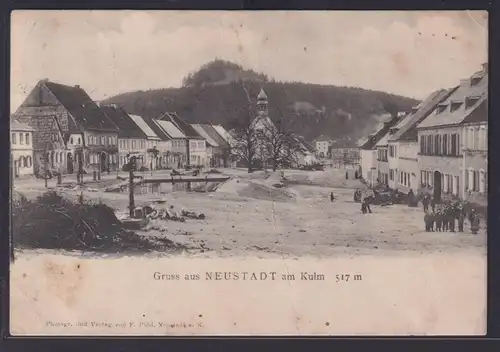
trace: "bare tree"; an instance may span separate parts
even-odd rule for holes
[[[297,153],[302,153],[303,151],[299,138],[292,130],[292,123],[290,119],[286,120],[280,110],[278,110],[279,115],[279,120],[274,124],[265,124],[264,130],[262,134],[263,142],[266,147],[267,154],[266,157],[271,160],[273,171],[276,171],[279,166],[286,166],[297,163],[298,157]]]
[[[258,151],[257,149],[258,143],[256,132],[253,127],[253,122],[256,116],[249,93],[244,84],[241,84],[246,94],[248,103],[248,113],[244,119],[240,121],[236,131],[237,135],[234,151],[234,154],[247,162],[248,173],[253,172],[253,165],[256,159]]]

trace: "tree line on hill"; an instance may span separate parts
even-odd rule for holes
[[[262,87],[269,98],[269,115],[273,122],[285,120],[293,131],[301,134],[306,140],[313,140],[322,134],[333,139],[348,136],[355,140],[363,137],[367,130],[375,129],[379,122],[376,117],[387,113],[394,114],[400,111],[407,111],[417,104],[416,100],[383,92],[367,90],[358,88],[321,85],[298,82],[280,82],[270,79],[266,75],[243,69],[240,65],[220,60],[216,60],[203,66],[197,71],[186,76],[182,87],[124,93],[107,99],[104,103],[114,103],[124,107],[129,113],[150,117],[156,117],[167,111],[176,112],[190,123],[201,123],[220,124],[229,130],[237,128],[247,118],[248,112],[247,90],[253,104],[256,104],[256,97]]]

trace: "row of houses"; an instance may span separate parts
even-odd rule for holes
[[[65,174],[95,170],[104,171],[113,171],[121,169],[131,155],[135,155],[140,167],[149,169],[178,168],[188,165],[193,166],[215,167],[228,166],[230,162],[231,149],[235,142],[231,135],[221,125],[199,124],[189,124],[175,113],[166,113],[156,118],[148,118],[130,114],[116,105],[102,105],[92,100],[88,94],[79,86],[68,86],[46,80],[40,80],[11,118],[11,163],[14,176],[32,175],[48,164],[49,168]]]
[[[395,116],[385,123],[383,127],[369,138],[360,148],[362,176],[369,185],[383,184],[390,188],[399,190],[406,193],[411,190],[415,193],[429,193],[437,200],[455,196],[482,205],[487,205],[487,188],[488,150],[487,145],[488,123],[488,64],[484,63],[482,69],[465,79],[455,87],[434,92],[408,113]]]

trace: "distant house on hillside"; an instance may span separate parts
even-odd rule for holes
[[[52,82],[46,79],[40,81],[13,115],[12,119],[17,119],[33,128],[33,143],[35,172],[42,167],[44,158],[48,155],[50,167],[64,173],[84,172],[88,168],[106,171],[115,170],[118,166],[118,130],[98,106],[80,86],[69,86]]]
[[[315,140],[315,144],[316,154],[317,158],[322,159],[327,158],[328,156],[329,147],[331,146],[331,138],[327,137],[323,135],[321,135]]]

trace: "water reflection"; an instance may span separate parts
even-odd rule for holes
[[[189,191],[194,192],[212,192],[219,183],[217,182],[190,182],[190,186],[188,183],[176,183],[172,184],[171,182],[159,182],[157,183],[151,183],[136,185],[134,189],[134,193],[140,195],[147,194],[158,195],[175,192],[185,192]],[[128,189],[122,191],[128,193]]]

